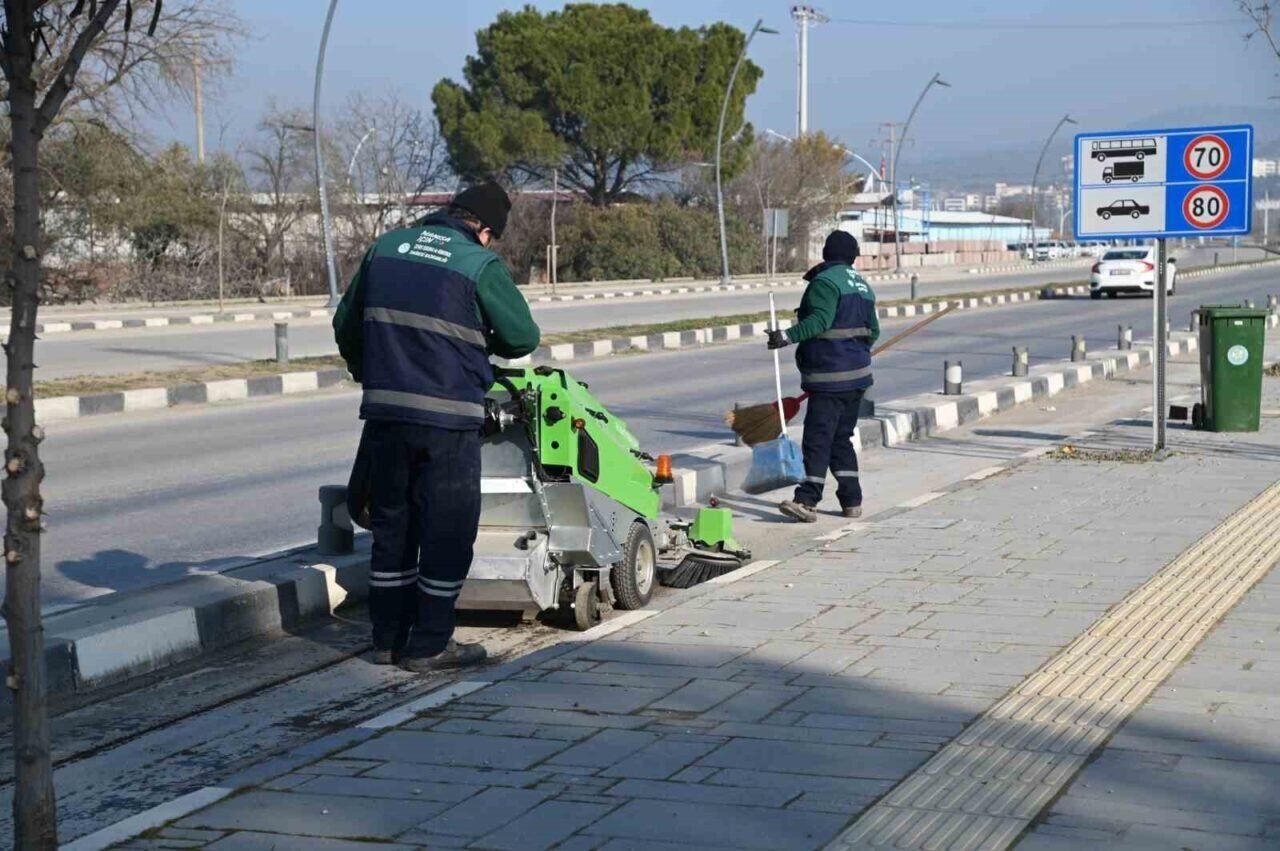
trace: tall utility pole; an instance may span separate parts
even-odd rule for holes
[[[715,171],[722,270],[721,283],[726,285],[730,280],[727,246],[727,237],[721,169],[724,128],[729,103],[735,80],[750,45],[757,33],[777,34],[777,30],[763,26],[763,19],[758,19],[748,35],[733,67],[731,74],[727,83],[718,126],[715,157]]]
[[[202,85],[202,62],[199,41],[194,41],[195,53],[192,60],[194,88],[194,102],[196,129],[197,162],[202,165],[205,160]]]
[[[316,170],[321,217],[322,234],[325,256],[329,297],[328,306],[336,307],[340,300],[337,290],[337,274],[334,241],[326,188],[321,128],[320,109],[324,61],[328,38],[338,0],[331,0],[327,12],[316,62],[313,101],[313,120]]]
[[[808,101],[807,97],[808,81],[807,65],[808,53],[808,29],[811,23],[815,24],[828,22],[829,18],[812,6],[796,5],[790,10],[797,27],[797,115],[796,134],[801,137],[807,133],[808,119]]]
[[[897,148],[897,130],[902,124],[894,122],[883,122],[879,126],[888,130],[888,136],[877,141],[887,146],[889,172],[887,181],[893,196],[894,235],[895,245],[898,240],[898,222],[896,171],[896,157],[894,153]],[[877,217],[881,223],[879,247],[883,245],[884,230],[883,219],[878,209]],[[882,165],[882,186],[884,182],[883,177],[884,167]]]

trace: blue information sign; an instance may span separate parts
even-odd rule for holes
[[[1254,131],[1251,125],[1226,126],[1077,134],[1075,141],[1074,223],[1077,240],[1246,235],[1252,226],[1252,195],[1251,184]]]

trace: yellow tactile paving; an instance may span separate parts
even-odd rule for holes
[[[1215,528],[1113,608],[907,778],[827,847],[838,849],[898,848],[931,851],[997,851],[1008,848],[1035,816],[1066,785],[1087,759],[1177,666],[1224,615],[1280,558],[1280,523],[1273,522],[1280,505],[1280,483],[1276,483]]]

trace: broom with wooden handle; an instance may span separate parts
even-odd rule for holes
[[[794,418],[803,402],[810,394],[806,392],[793,397],[782,397],[779,389],[780,400],[739,408],[724,414],[724,421],[742,440],[745,444],[753,446],[759,443],[776,438],[785,428],[785,423]],[[873,349],[872,356],[880,354],[907,337],[917,332],[953,310],[957,306],[953,304],[902,331]],[[778,425],[781,417],[782,426]],[[778,353],[775,349],[775,360]]]

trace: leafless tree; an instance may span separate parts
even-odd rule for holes
[[[1274,54],[1280,59],[1280,45],[1274,32],[1276,10],[1270,0],[1237,0],[1237,7],[1252,23],[1253,29],[1244,35],[1244,39],[1248,42],[1255,36],[1261,36],[1267,43]]]
[[[245,146],[246,173],[246,192],[227,225],[240,233],[253,248],[265,277],[286,276],[289,270],[287,239],[316,207],[311,200],[315,190],[308,114],[299,109],[287,110],[272,107],[259,123],[257,136]]]

